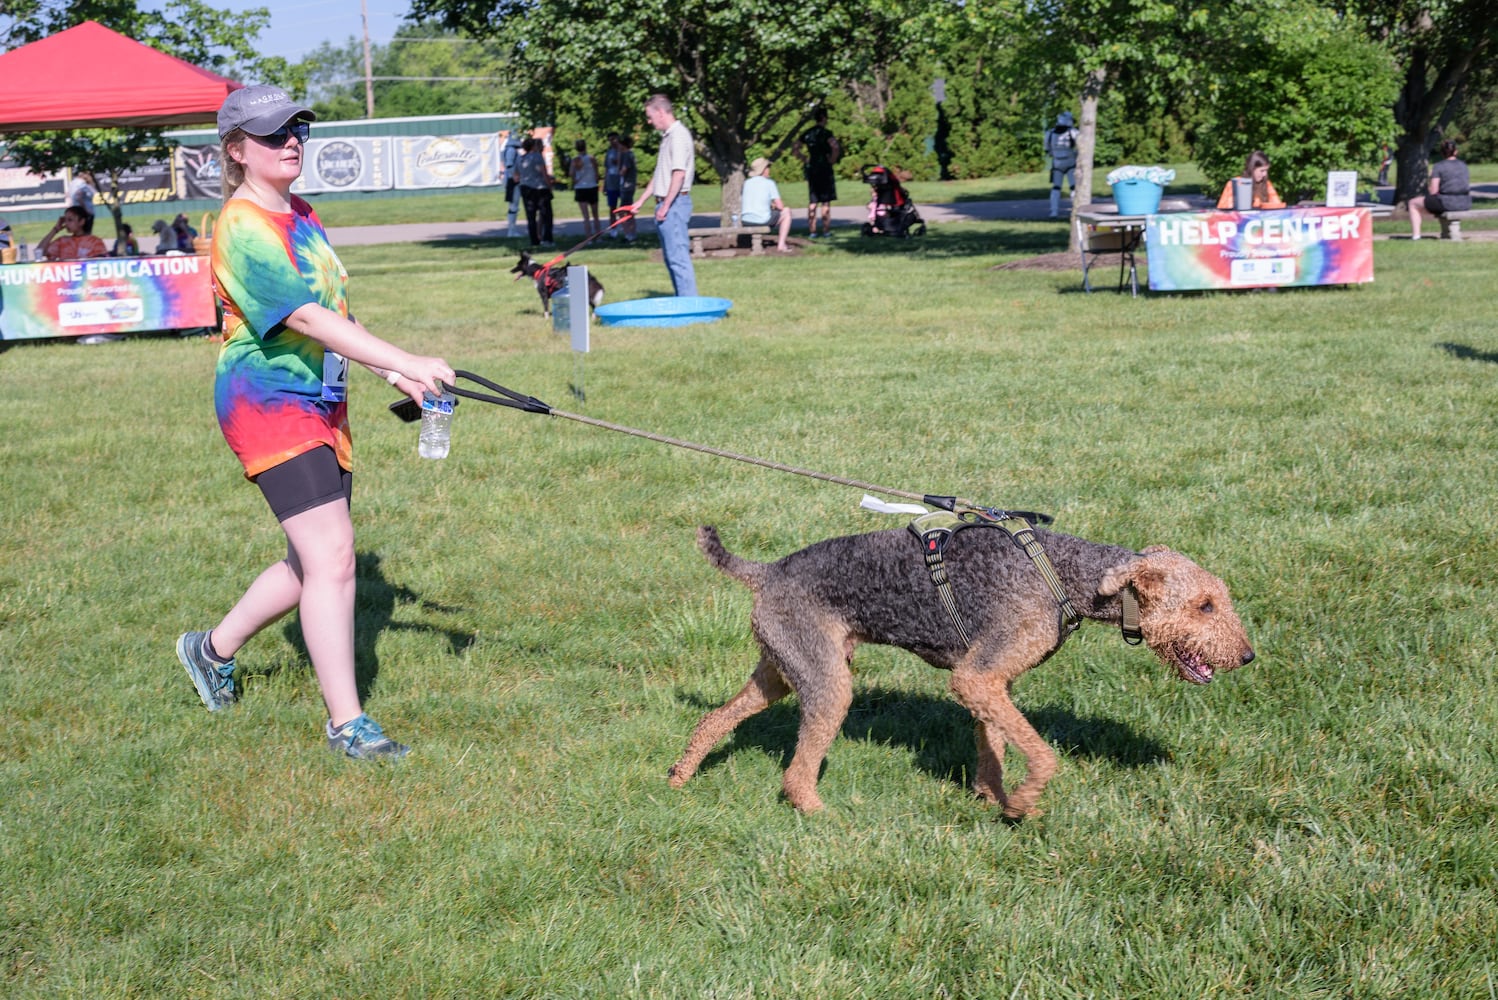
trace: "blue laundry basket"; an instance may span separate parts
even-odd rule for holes
[[[1111,185],[1118,212],[1122,215],[1147,215],[1156,213],[1163,195],[1163,186],[1144,179],[1134,179],[1119,182]]]

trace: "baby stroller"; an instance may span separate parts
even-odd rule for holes
[[[920,215],[899,180],[888,167],[877,165],[863,170],[863,181],[871,187],[871,198],[869,206],[869,219],[862,227],[863,235],[907,238],[912,235],[924,235],[926,228]]]

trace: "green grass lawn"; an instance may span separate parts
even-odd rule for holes
[[[418,460],[414,428],[386,415],[387,386],[354,373],[359,664],[369,710],[415,753],[396,767],[335,760],[321,745],[322,706],[294,618],[263,633],[240,654],[244,700],[226,713],[205,713],[172,651],[181,630],[209,627],[284,542],[217,432],[210,397],[215,344],[145,336],[96,347],[42,342],[0,350],[4,544],[0,556],[0,992],[13,997],[694,997],[739,998],[1489,997],[1497,990],[1498,722],[1495,462],[1498,458],[1498,299],[1492,244],[1378,242],[1375,284],[1346,290],[1128,297],[1080,294],[1078,274],[992,269],[995,264],[1063,248],[1061,226],[945,225],[908,244],[839,239],[794,258],[707,260],[697,269],[703,292],[735,301],[722,323],[669,329],[595,327],[586,357],[547,330],[529,284],[509,281],[510,247],[483,242],[345,248],[358,315],[374,331],[586,416],[869,482],[1053,513],[1059,530],[1128,546],[1169,543],[1227,580],[1260,656],[1205,688],[1189,686],[1106,627],[1091,624],[1015,687],[1016,701],[1063,757],[1038,817],[1012,827],[971,795],[973,727],[939,673],[900,651],[860,649],[854,705],[819,786],[827,811],[804,818],[779,800],[779,775],[795,743],[794,698],[743,724],[680,792],[664,781],[698,716],[736,691],[754,664],[746,590],[712,570],[694,549],[695,526],[716,523],[732,551],[770,560],[825,536],[902,524],[858,509],[859,492],[558,419],[465,402],[447,461]],[[584,251],[613,302],[667,290],[666,271],[641,248]]]

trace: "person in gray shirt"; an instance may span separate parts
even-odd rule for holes
[[[1432,167],[1426,195],[1411,198],[1408,204],[1411,223],[1411,240],[1421,239],[1422,216],[1427,215],[1440,216],[1448,212],[1466,211],[1471,208],[1470,179],[1467,165],[1457,157],[1457,145],[1449,139],[1440,145],[1441,160]]]

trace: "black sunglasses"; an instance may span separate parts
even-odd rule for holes
[[[310,133],[310,123],[303,121],[297,121],[288,123],[276,131],[264,136],[254,136],[257,140],[271,148],[284,148],[291,137],[295,136],[300,144],[305,144],[308,140]]]

